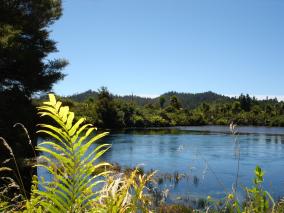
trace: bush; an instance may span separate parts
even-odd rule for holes
[[[161,117],[157,115],[153,115],[155,116],[151,116],[149,120],[151,126],[155,126],[157,127],[164,126],[168,126],[169,124],[166,120]]]
[[[226,119],[224,118],[220,118],[216,120],[216,124],[219,125],[228,125],[229,123],[230,122]]]
[[[145,125],[145,121],[143,117],[139,115],[134,115],[132,119],[133,119],[133,123],[135,127],[144,127]]]

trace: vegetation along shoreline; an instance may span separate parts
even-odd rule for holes
[[[251,126],[284,127],[284,102],[276,99],[257,100],[256,98],[241,94],[239,97],[232,98],[211,92],[199,93],[195,94],[187,93],[168,92],[156,98],[145,98],[137,96],[118,96],[114,95],[105,87],[101,87],[97,92],[89,90],[83,93],[65,97],[58,97],[61,101],[77,114],[86,118],[88,122],[95,124],[99,127],[105,129],[141,128],[154,127],[202,126],[209,125],[222,125],[227,126],[232,122],[236,123],[241,126]],[[37,105],[46,98],[44,96],[33,100],[34,104]]]

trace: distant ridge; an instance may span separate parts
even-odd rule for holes
[[[160,97],[163,96],[166,100],[165,105],[169,105],[170,97],[172,96],[176,96],[184,108],[195,108],[199,105],[205,102],[207,103],[218,102],[223,102],[232,100],[235,98],[230,98],[230,97],[218,94],[211,91],[200,93],[183,93],[172,91],[163,94],[158,97],[154,98],[140,97],[141,96],[131,95],[120,96],[118,95],[114,95],[114,98],[117,99],[129,101],[133,101],[135,103],[139,105],[144,106],[148,104],[158,104],[159,102]],[[67,97],[74,101],[81,102],[90,99],[96,100],[98,96],[98,92],[90,90],[85,91],[85,92],[72,95]]]
[[[169,102],[171,96],[176,96],[184,108],[194,108],[201,104],[202,103],[207,102],[205,103],[219,102],[223,102],[232,100],[232,98],[222,95],[215,93],[211,91],[200,93],[181,93],[172,91],[170,92],[165,93],[161,96],[165,97],[166,101],[166,104],[168,104],[168,100]],[[159,98],[155,98],[158,100],[159,100]]]
[[[81,93],[77,93],[70,96],[67,96],[67,98],[69,98],[74,101],[80,102],[85,101],[91,98],[95,100],[97,99],[98,93],[98,92],[92,90],[88,90],[86,91]]]

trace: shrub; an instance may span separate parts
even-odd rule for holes
[[[156,126],[158,127],[163,126],[167,126],[168,124],[168,122],[160,116],[156,115],[152,116],[149,118],[149,119],[151,126]]]

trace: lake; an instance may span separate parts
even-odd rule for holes
[[[171,174],[175,173],[184,174],[184,177],[177,183],[170,181],[166,181],[159,185],[162,188],[169,188],[172,200],[178,197],[186,198],[195,197],[206,197],[209,195],[215,198],[220,198],[224,197],[224,191],[232,191],[232,184],[235,182],[237,170],[237,159],[235,137],[230,132],[228,127],[218,126],[205,126],[201,127],[184,127],[156,129],[142,129],[128,130],[121,132],[114,132],[102,140],[101,143],[111,143],[113,148],[104,155],[104,160],[124,166],[134,167],[136,165],[142,165],[145,171],[153,169],[158,171],[161,174]],[[264,184],[265,188],[276,198],[284,195],[284,128],[250,127],[239,127],[237,139],[240,145],[240,160],[239,181],[240,187],[252,185],[253,174],[255,166],[258,165],[265,171]]]
[[[177,174],[183,177],[176,181],[168,179],[159,181],[159,186],[160,190],[169,189],[170,194],[168,198],[168,202],[175,202],[176,199],[183,200],[194,198],[205,198],[209,195],[216,199],[223,198],[226,192],[232,191],[232,184],[236,181],[237,167],[237,146],[235,140],[237,136],[240,146],[240,160],[239,181],[240,191],[243,186],[252,186],[253,174],[255,166],[258,165],[265,171],[264,186],[272,195],[276,199],[284,195],[284,128],[252,127],[242,127],[238,128],[238,136],[231,135],[228,127],[220,126],[204,126],[202,127],[185,127],[165,128],[143,129],[136,129],[120,131],[113,131],[110,135],[99,141],[99,143],[108,143],[113,144],[111,148],[102,158],[106,161],[113,163],[117,163],[124,167],[132,167],[139,165],[143,167],[145,171],[154,170],[158,170],[158,176],[164,177],[173,174]],[[39,176],[47,174],[39,170]]]

